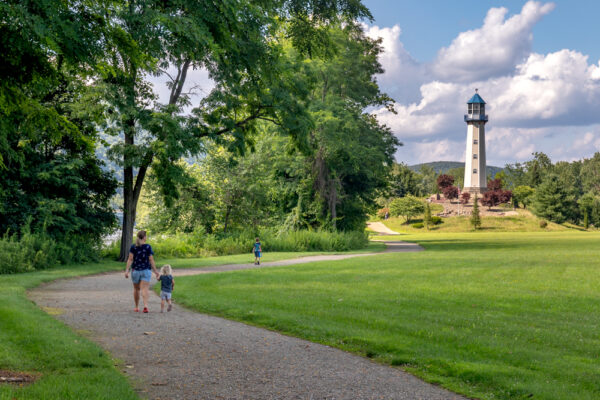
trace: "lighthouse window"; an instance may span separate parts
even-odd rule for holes
[[[471,114],[473,113],[473,104],[468,104],[468,113]]]
[[[479,104],[473,104],[473,114],[478,114],[479,112]]]
[[[473,144],[478,144],[478,140],[476,139],[474,139],[473,142]]]
[[[473,173],[476,174],[477,173],[477,169],[473,169]]]
[[[484,104],[481,104],[480,109],[480,113],[483,114],[485,113],[485,108]]]
[[[478,159],[477,154],[473,154],[473,159],[477,159],[477,157]]]

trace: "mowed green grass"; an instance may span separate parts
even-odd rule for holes
[[[39,377],[35,383],[21,386],[0,384],[0,399],[57,399],[138,399],[127,379],[114,367],[118,362],[100,348],[48,314],[61,313],[60,309],[41,310],[27,298],[26,291],[46,282],[54,280],[110,271],[124,270],[124,263],[106,261],[78,266],[68,266],[30,273],[9,275],[0,275],[0,370],[31,373]],[[169,263],[176,268],[199,268],[225,264],[248,263],[253,262],[253,255],[248,254],[203,258],[179,259],[162,259],[157,256],[157,266]],[[263,262],[267,262],[325,253],[319,252],[281,253],[264,253]],[[373,243],[366,249],[355,252],[380,251],[386,247],[379,243]]]
[[[405,369],[429,381],[470,396],[485,399],[599,399],[600,393],[600,234],[578,232],[516,233],[476,233],[401,235],[402,239],[421,243],[427,250],[420,253],[383,254],[365,258],[179,278],[174,295],[176,301],[198,310],[247,322],[358,353]]]
[[[80,266],[64,267],[40,272],[0,276],[0,369],[33,373],[39,377],[35,383],[22,386],[14,385],[0,384],[0,399],[46,399],[50,400],[79,399],[134,399],[138,398],[128,381],[115,367],[116,361],[98,346],[77,334],[39,308],[26,297],[26,290],[45,282],[57,279],[107,271],[121,268],[120,264],[113,262],[105,262]],[[60,310],[49,310],[54,313]]]
[[[479,231],[500,232],[550,232],[555,231],[584,230],[584,228],[573,225],[562,225],[547,221],[547,226],[543,228],[540,225],[540,219],[533,215],[529,210],[517,209],[518,215],[502,216],[481,216],[482,225]],[[432,226],[428,232],[433,233],[449,233],[472,232],[473,228],[470,222],[470,216],[455,216],[443,218],[441,224]],[[405,217],[392,217],[382,222],[388,227],[396,232],[403,233],[419,234],[428,231],[424,228],[413,228],[412,224],[423,221],[422,216],[413,218],[407,225]],[[507,209],[507,211],[512,211],[512,209]]]

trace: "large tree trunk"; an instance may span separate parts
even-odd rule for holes
[[[126,150],[124,154],[124,172],[123,193],[124,197],[122,231],[119,260],[123,262],[127,260],[130,248],[133,242],[133,233],[136,215],[137,205],[147,170],[151,163],[153,158],[152,153],[148,153],[139,169],[134,186],[133,167]],[[190,60],[185,60],[182,66],[178,66],[178,74],[173,83],[169,100],[170,105],[176,104],[180,97],[184,86],[188,70],[191,64]],[[126,148],[134,145],[135,125],[135,119],[132,118],[126,121],[124,128]],[[135,86],[135,77],[131,80]],[[130,100],[135,101],[133,96]],[[131,92],[134,93],[133,87]]]
[[[133,241],[133,232],[136,215],[137,205],[147,169],[152,160],[152,154],[148,153],[139,169],[136,177],[134,187],[133,167],[127,151],[124,152],[124,172],[123,193],[124,199],[122,228],[119,261],[125,262],[128,258],[129,250]],[[134,145],[135,120],[131,120],[127,122],[127,128],[125,134],[125,141],[126,147]]]
[[[230,214],[231,210],[231,206],[228,205],[226,209],[226,213],[225,217],[224,226],[223,232],[226,233],[227,231]]]

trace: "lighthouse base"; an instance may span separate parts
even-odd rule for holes
[[[478,194],[476,195],[481,195],[487,191],[487,188],[485,187],[467,187],[463,188],[462,192],[467,192],[471,194],[471,195]]]

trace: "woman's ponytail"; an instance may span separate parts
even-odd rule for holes
[[[137,247],[141,246],[141,242],[145,237],[146,239],[146,231],[142,230],[137,233],[136,242],[136,247]]]

